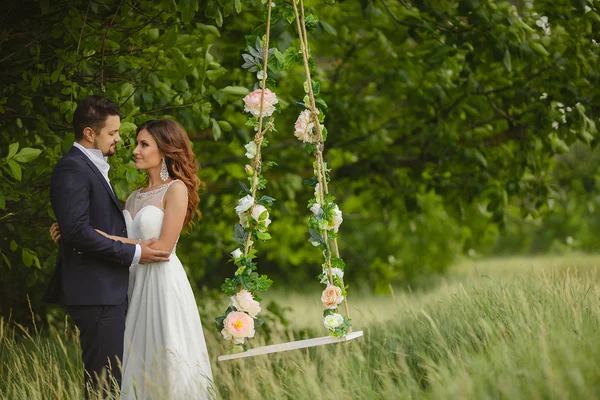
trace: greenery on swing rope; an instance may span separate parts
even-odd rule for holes
[[[337,234],[339,227],[343,220],[341,211],[335,202],[335,198],[328,193],[329,171],[323,159],[324,143],[327,137],[327,131],[324,125],[326,103],[320,98],[318,103],[325,106],[322,111],[317,108],[317,100],[314,96],[319,94],[320,86],[318,82],[313,83],[310,70],[310,59],[303,0],[299,0],[300,14],[296,2],[292,3],[302,56],[305,75],[304,89],[306,94],[303,100],[307,109],[301,112],[295,124],[295,136],[304,143],[308,153],[315,156],[314,169],[314,177],[310,180],[305,181],[305,185],[315,185],[315,197],[309,200],[308,206],[313,214],[309,219],[310,242],[321,249],[324,258],[323,271],[320,276],[320,282],[327,285],[321,296],[323,307],[324,324],[331,336],[340,337],[348,333],[351,329],[351,323],[347,301],[347,289],[343,280],[345,265],[339,253],[337,241]],[[343,301],[346,315],[342,316],[338,311],[338,307]],[[336,254],[332,254],[331,246]]]
[[[224,315],[216,318],[216,327],[225,340],[232,340],[234,351],[247,350],[247,339],[254,337],[256,327],[260,326],[264,321],[256,316],[261,310],[258,293],[265,291],[271,286],[272,282],[266,275],[260,275],[256,272],[257,266],[253,260],[256,256],[255,240],[265,241],[272,238],[267,229],[271,222],[269,215],[274,199],[266,195],[256,200],[258,191],[266,188],[266,180],[263,175],[263,166],[271,166],[275,164],[262,162],[262,148],[267,146],[268,142],[265,138],[266,133],[275,131],[273,112],[279,109],[277,96],[267,88],[268,64],[268,55],[274,52],[269,49],[272,4],[270,1],[267,6],[266,30],[263,44],[260,38],[256,37],[255,46],[247,45],[250,54],[242,54],[245,63],[241,66],[251,72],[255,72],[258,80],[254,90],[244,98],[245,110],[251,114],[246,125],[253,127],[256,132],[253,140],[245,145],[246,157],[253,161],[253,166],[246,165],[245,169],[251,187],[242,183],[239,202],[235,210],[240,218],[239,223],[235,224],[235,232],[232,236],[243,249],[238,248],[231,253],[234,264],[238,267],[233,278],[227,278],[221,288],[223,292],[231,298],[231,302]]]

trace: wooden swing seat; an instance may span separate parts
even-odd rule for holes
[[[274,353],[318,346],[337,343],[346,342],[363,336],[363,331],[356,331],[339,338],[328,336],[291,342],[270,345],[254,348],[247,351],[233,354],[222,355],[218,357],[218,361],[224,361]]]

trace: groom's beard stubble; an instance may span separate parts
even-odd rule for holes
[[[100,149],[97,138],[94,141],[94,149],[96,149],[102,151],[103,156],[108,157],[112,156],[112,155],[116,154],[116,148],[117,142],[114,142],[109,148],[107,152],[105,152],[101,149]]]

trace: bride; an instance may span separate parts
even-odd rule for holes
[[[176,254],[176,245],[183,228],[191,226],[193,217],[201,213],[196,209],[199,202],[198,190],[200,182],[196,174],[199,168],[184,128],[174,121],[162,119],[149,121],[139,127],[137,133],[137,145],[133,152],[136,168],[147,171],[148,183],[146,188],[135,190],[128,198],[125,205],[124,215],[127,226],[128,239],[99,232],[112,239],[134,244],[154,237],[159,239],[150,247],[171,252],[170,261],[132,266],[130,270],[128,294],[129,307],[126,315],[121,393],[121,399],[206,399],[214,395],[211,368],[200,319],[192,290],[181,263]]]

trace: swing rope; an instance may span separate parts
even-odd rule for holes
[[[299,14],[297,5],[295,0],[291,0],[294,8],[296,22],[302,54],[310,104],[304,106],[310,111],[317,135],[316,151],[317,175],[317,179],[319,183],[319,196],[321,204],[324,204],[325,195],[329,193],[328,189],[326,172],[323,157],[324,143],[321,126],[318,116],[319,112],[317,108],[312,86],[311,75],[309,65],[309,57],[308,42],[304,12],[304,7],[303,0],[300,0],[301,13]],[[331,253],[327,231],[324,228],[322,233],[328,250],[326,258],[328,269],[328,280],[331,285],[333,282],[333,274],[331,262]],[[334,253],[337,259],[341,257],[340,256],[337,238],[332,239]],[[349,309],[346,295],[343,300],[346,317],[350,319]],[[343,278],[339,278],[343,288],[344,286]],[[348,332],[352,332],[352,327],[350,327]]]
[[[254,171],[251,188],[251,194],[253,198],[255,198],[260,175],[262,167],[262,161],[261,148],[265,133],[274,126],[271,122],[263,131],[263,106],[267,75],[269,43],[271,26],[271,16],[272,2],[268,1],[267,22],[265,36],[265,40],[263,56],[263,73],[261,83],[261,92],[259,113],[258,126],[258,132],[255,136],[254,141],[256,145],[256,155],[254,158]],[[252,235],[249,231],[246,238],[244,254],[247,256],[252,244]]]

